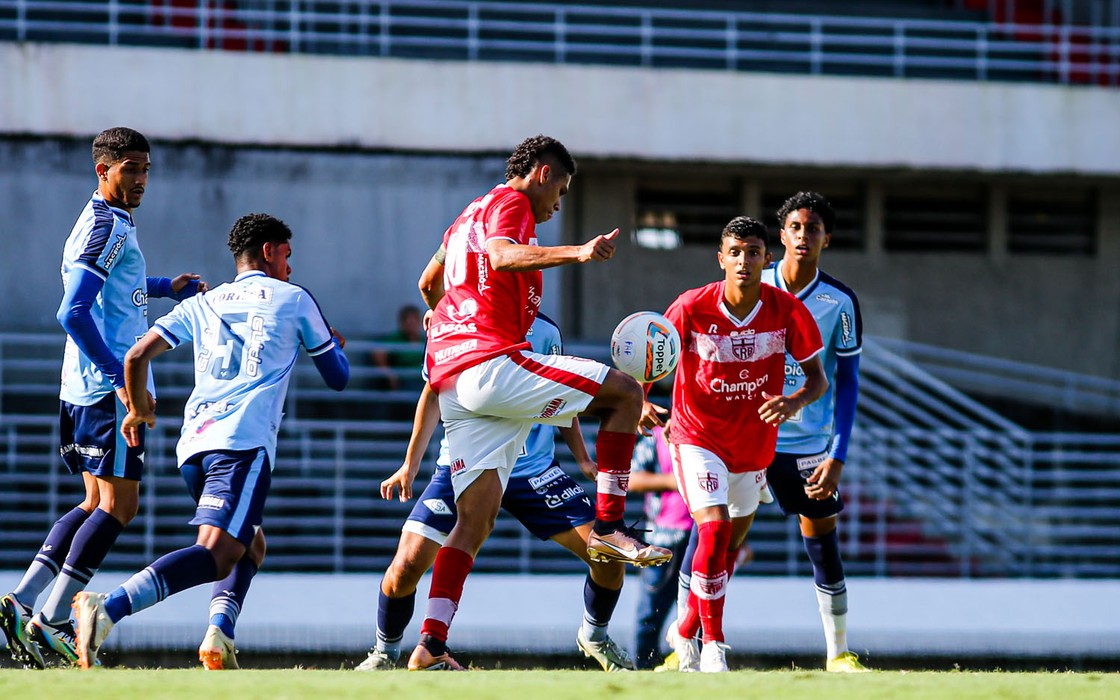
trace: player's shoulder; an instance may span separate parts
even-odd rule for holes
[[[677,302],[683,305],[691,306],[699,302],[708,301],[714,298],[718,300],[722,298],[723,281],[716,281],[703,286],[686,290],[678,296]]]
[[[841,297],[846,297],[853,305],[858,307],[858,298],[855,292],[848,286],[835,277],[823,271],[819,271],[819,288],[816,293],[836,294]]]
[[[801,305],[803,303],[794,295],[769,283],[763,282],[760,286],[760,297],[764,306],[768,303],[775,304],[782,307]]]

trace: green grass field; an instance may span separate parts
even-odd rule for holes
[[[292,669],[210,673],[199,670],[135,670],[113,669],[88,672],[64,670],[38,671],[0,670],[0,696],[7,698],[40,698],[77,697],[83,700],[146,698],[194,700],[310,698],[320,700],[387,698],[396,700],[622,700],[771,698],[785,700],[949,699],[954,700],[1114,700],[1120,697],[1120,673],[888,672],[843,676],[814,671],[741,671],[723,675],[634,673],[610,675],[591,671],[479,671],[467,673],[410,673],[403,671],[368,673]]]

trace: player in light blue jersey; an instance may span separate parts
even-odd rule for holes
[[[813,567],[819,607],[826,638],[826,670],[833,672],[856,672],[867,671],[848,648],[846,631],[847,593],[837,531],[837,515],[843,508],[839,487],[858,401],[858,371],[862,340],[862,324],[858,299],[852,290],[818,268],[820,256],[829,243],[835,220],[834,210],[823,196],[814,192],[799,192],[784,203],[777,213],[785,252],[782,260],[763,271],[762,280],[798,297],[807,306],[819,326],[824,346],[821,357],[830,388],[821,399],[809,405],[780,427],[775,457],[767,472],[767,479],[782,511],[797,515],[806,550]],[[784,394],[798,390],[806,380],[798,365],[787,354]]]
[[[64,294],[56,316],[67,333],[60,392],[60,453],[69,472],[83,476],[85,499],[55,523],[18,586],[0,600],[0,621],[12,658],[30,668],[43,668],[52,655],[68,664],[75,660],[70,612],[71,600],[90,580],[125,526],[135,517],[138,507],[138,492],[143,464],[143,434],[135,447],[127,447],[118,431],[127,407],[122,361],[127,350],[148,330],[146,314],[148,297],[169,297],[180,300],[207,288],[195,274],[182,274],[173,279],[147,276],[132,212],[141,204],[151,167],[150,146],[144,135],[122,126],[103,131],[93,141],[92,154],[99,186],[79,216],[65,244],[61,270]],[[37,598],[57,575],[57,580],[40,613],[30,616]],[[150,375],[145,390],[155,393]]]
[[[232,629],[251,579],[264,558],[264,538],[260,528],[275,458],[276,440],[290,374],[302,346],[310,354],[328,386],[341,392],[349,378],[349,364],[341,351],[342,339],[329,326],[310,292],[288,282],[291,230],[280,220],[262,213],[241,217],[232,228],[228,241],[238,269],[235,280],[182,303],[161,319],[125,356],[125,380],[131,405],[121,430],[129,445],[137,444],[141,427],[155,424],[154,406],[144,387],[151,359],[189,340],[194,346],[195,387],[187,404],[178,450],[179,468],[198,507],[191,523],[199,526],[196,544],[165,555],[108,594],[82,592],[74,599],[79,666],[89,668],[96,663],[97,651],[115,623],[178,592],[206,582],[216,581],[210,625],[199,658],[208,669],[237,668]]]

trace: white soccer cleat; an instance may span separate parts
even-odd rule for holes
[[[364,672],[382,670],[391,670],[396,668],[399,660],[399,656],[393,656],[384,651],[373,648],[370,651],[366,659],[357,666],[354,670]]]
[[[216,625],[209,625],[203,641],[199,648],[199,659],[206,670],[236,670],[240,668],[237,661],[234,640],[229,637]]]
[[[83,591],[75,595],[72,608],[76,622],[76,648],[77,662],[80,667],[87,670],[97,665],[97,653],[114,625],[105,609],[106,594]]]
[[[729,671],[726,659],[726,652],[731,648],[727,644],[720,642],[712,641],[704,644],[700,654],[699,671],[705,673],[725,673]]]
[[[696,639],[686,639],[679,634],[676,621],[669,626],[666,636],[666,640],[673,649],[678,661],[678,671],[683,672],[700,672],[700,649]]]
[[[603,641],[592,641],[585,639],[581,628],[577,633],[576,639],[578,648],[582,651],[585,657],[591,658],[598,662],[604,671],[610,672],[631,671],[635,670],[634,664],[628,653],[620,647],[608,636]]]

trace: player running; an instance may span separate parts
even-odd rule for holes
[[[803,304],[790,294],[761,283],[761,271],[770,260],[766,229],[759,221],[737,216],[722,231],[717,257],[726,279],[681,294],[665,313],[681,335],[683,352],[674,378],[671,435],[674,468],[679,488],[698,527],[698,544],[692,563],[691,588],[687,609],[669,633],[682,671],[727,672],[726,646],[722,626],[726,587],[739,548],[747,534],[766,483],[766,468],[773,458],[778,426],[823,394],[828,385],[820,360],[821,340],[814,320]],[[804,385],[790,396],[782,396],[785,354],[789,353],[806,376]],[[647,401],[643,415],[642,426],[648,428],[660,423],[655,406]],[[693,639],[702,624],[704,648],[698,653]]]
[[[151,163],[149,142],[140,132],[121,126],[102,131],[93,141],[92,154],[99,187],[84,208],[66,241],[61,268],[64,294],[56,316],[67,334],[60,389],[60,430],[62,459],[70,473],[82,475],[85,500],[56,521],[16,589],[0,599],[0,621],[12,659],[29,668],[44,668],[52,655],[68,665],[75,661],[74,635],[69,616],[72,597],[89,583],[120,534],[137,513],[144,452],[144,433],[140,430],[136,444],[125,447],[117,432],[128,407],[122,360],[134,341],[147,331],[147,299],[155,296],[181,300],[207,289],[196,274],[182,274],[174,278],[146,277],[146,263],[139,246],[133,215],[146,190]],[[35,600],[53,580],[55,584],[40,612],[32,617]],[[146,391],[154,394],[154,383],[146,377]]]
[[[263,556],[262,513],[269,490],[277,437],[290,374],[301,347],[307,350],[327,385],[340,392],[349,379],[349,365],[340,348],[343,341],[329,326],[310,292],[288,282],[291,231],[282,221],[265,214],[250,214],[236,221],[228,238],[238,271],[235,280],[181,304],[157,322],[126,355],[124,370],[131,407],[121,429],[129,445],[137,444],[140,429],[155,424],[154,407],[144,388],[151,359],[190,340],[194,346],[195,387],[187,403],[177,454],[181,472],[198,507],[191,523],[199,526],[196,544],[165,555],[108,594],[84,592],[74,597],[78,663],[85,670],[96,664],[98,651],[115,623],[186,589],[237,574],[237,564],[245,557]],[[207,668],[236,667],[232,638],[213,625],[199,654]]]
[[[859,356],[862,348],[862,321],[857,297],[851,289],[819,269],[820,256],[829,243],[835,220],[834,210],[823,196],[814,192],[798,192],[779,208],[780,236],[785,252],[781,261],[764,269],[761,280],[798,297],[812,313],[823,339],[822,365],[831,384],[823,397],[789,418],[779,429],[776,456],[767,470],[767,479],[784,514],[797,514],[806,552],[812,564],[819,608],[826,639],[826,669],[831,672],[866,672],[865,668],[848,648],[846,631],[847,593],[837,529],[838,514],[844,507],[838,488],[847,453],[858,397]],[[785,392],[792,393],[800,389],[805,379],[790,355],[786,355]]]
[[[501,507],[520,521],[535,537],[556,542],[586,562],[590,570],[584,584],[585,615],[575,640],[579,649],[608,671],[633,671],[634,663],[606,632],[623,586],[624,566],[620,561],[594,562],[588,556],[586,542],[596,513],[590,497],[581,486],[561,469],[555,455],[555,428],[538,424],[534,425],[512,470]],[[356,670],[367,671],[396,668],[402,636],[413,614],[417,584],[430,567],[456,521],[457,513],[450,477],[449,447],[446,437],[441,442],[436,471],[405,522],[397,551],[379,586],[376,645]],[[381,496],[391,500],[396,489],[402,502],[411,499],[413,483],[439,419],[438,399],[426,385],[417,404],[414,426],[403,465],[395,474],[381,483]],[[559,355],[563,353],[561,332],[552,320],[538,313],[527,338],[536,354]],[[570,427],[558,429],[583,473],[594,481],[597,470],[587,451],[577,419]]]

